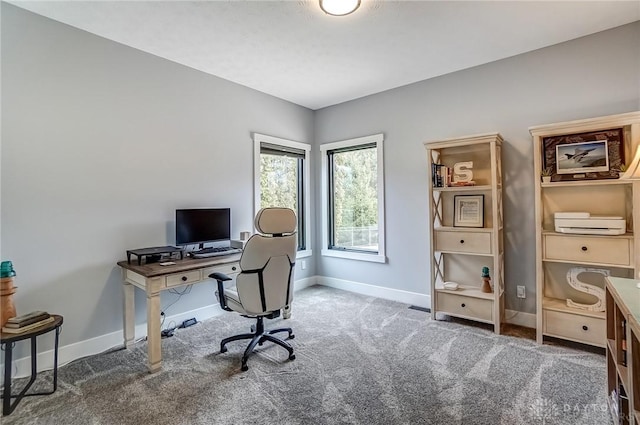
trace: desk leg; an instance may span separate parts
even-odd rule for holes
[[[129,347],[133,344],[135,336],[135,314],[134,291],[134,286],[127,282],[123,282],[124,301],[123,308],[123,322],[124,344],[125,348]]]
[[[160,319],[160,296],[159,292],[153,293],[147,292],[147,331],[148,353],[148,362],[149,372],[152,373],[159,371],[162,367],[161,362],[161,333],[159,317]]]

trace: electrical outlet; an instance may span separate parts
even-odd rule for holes
[[[526,298],[525,286],[517,286],[517,297],[520,298]]]
[[[300,265],[301,263],[301,269],[304,270],[306,269],[306,260],[301,260]]]

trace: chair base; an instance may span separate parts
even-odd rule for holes
[[[252,339],[245,350],[242,360],[241,370],[244,371],[248,370],[247,362],[249,357],[257,345],[261,345],[266,341],[272,342],[286,349],[289,354],[288,360],[294,360],[295,358],[293,347],[290,344],[283,340],[274,336],[274,334],[282,332],[288,332],[288,336],[287,339],[292,339],[295,337],[291,328],[282,328],[270,330],[264,330],[264,318],[261,316],[256,319],[255,332],[252,325],[252,333],[241,334],[222,339],[220,352],[223,353],[227,351],[226,344],[233,341],[248,339]]]

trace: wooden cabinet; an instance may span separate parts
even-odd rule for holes
[[[430,207],[430,242],[431,268],[430,285],[432,318],[436,319],[438,313],[493,324],[495,333],[499,333],[504,310],[503,229],[501,159],[502,137],[496,133],[492,133],[425,143],[430,171],[442,168],[452,169],[456,163],[473,162],[472,167],[474,186],[455,186],[446,177],[432,176],[428,191]],[[479,227],[463,227],[454,219],[456,199],[463,200],[465,195],[477,200],[482,199]],[[488,267],[493,291],[489,293],[482,292],[482,267]],[[444,289],[444,282],[456,282],[460,287],[456,290]]]
[[[636,286],[639,280],[609,277],[606,284],[606,338],[608,403],[615,423],[627,425],[640,424],[640,288]]]
[[[591,311],[568,306],[567,300],[582,304],[594,304],[598,300],[595,296],[577,289],[567,282],[571,274],[580,281],[604,290],[606,276],[629,278],[637,276],[640,246],[634,228],[640,224],[640,182],[618,179],[624,164],[629,164],[640,141],[640,111],[611,116],[532,127],[535,184],[537,340],[541,344],[546,336],[555,337],[601,347],[606,347],[605,311]],[[620,217],[626,219],[626,233],[621,235],[602,235],[565,233],[555,232],[554,214],[560,212],[586,212],[594,216]],[[552,171],[552,182],[541,182],[542,170]],[[591,143],[606,140],[600,156]],[[607,171],[595,171],[605,163]],[[575,154],[583,155],[577,160]],[[588,155],[597,155],[590,159]]]

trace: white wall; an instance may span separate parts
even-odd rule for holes
[[[427,196],[428,170],[423,142],[498,130],[506,140],[503,156],[506,239],[505,257],[507,308],[535,314],[535,258],[532,142],[527,128],[534,125],[640,110],[640,21],[622,27],[536,51],[399,88],[317,111],[314,137],[316,145],[383,132],[385,136],[386,233],[388,265],[322,257],[317,260],[317,271],[319,276],[371,284],[418,294],[427,294],[430,271],[428,244],[428,205]],[[526,285],[528,297],[523,302],[515,297],[516,285]],[[320,177],[320,159],[316,158],[316,177]],[[416,304],[423,297],[415,295]]]
[[[2,75],[1,252],[4,259],[11,259],[17,272],[15,301],[19,314],[38,309],[63,314],[65,323],[61,346],[122,330],[122,303],[120,271],[115,262],[125,259],[125,249],[174,244],[174,213],[179,207],[231,207],[233,236],[253,228],[253,150],[252,131],[304,142],[313,141],[313,111],[224,80],[136,50],[2,3],[1,7]],[[168,316],[215,303],[213,282],[194,286],[192,292],[169,309]],[[144,294],[136,289],[137,323],[145,323]],[[296,270],[296,280],[315,274],[313,261],[305,271]],[[163,293],[162,306],[167,307],[177,296]]]

